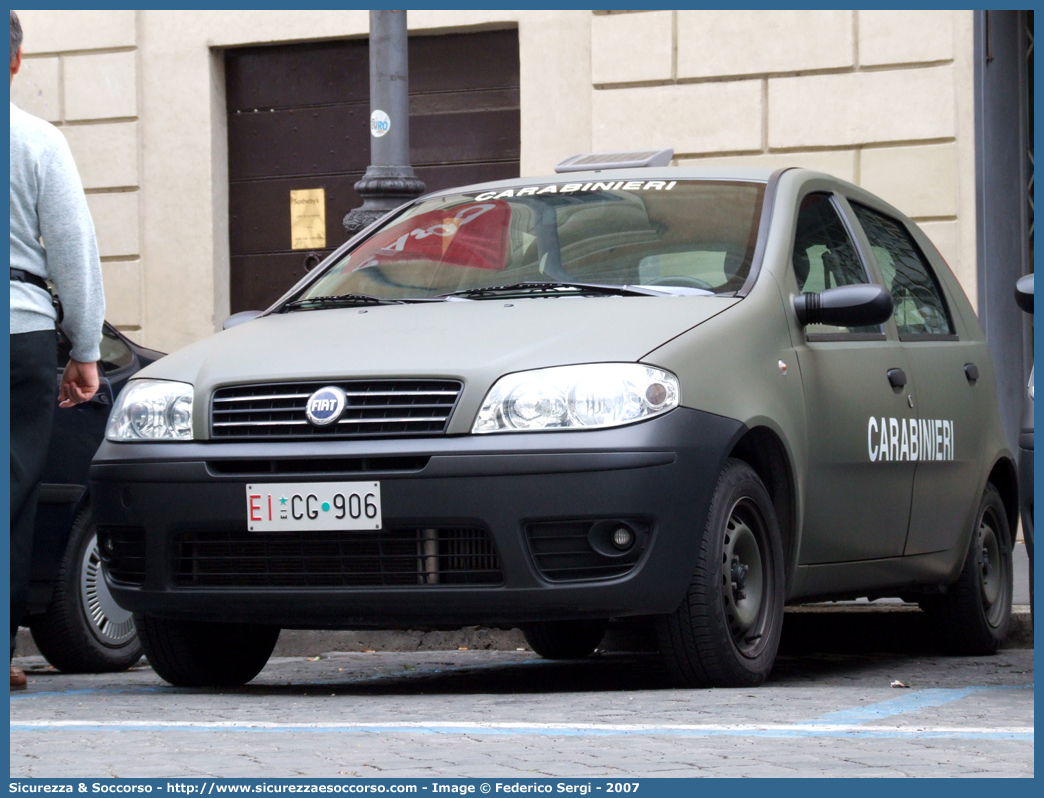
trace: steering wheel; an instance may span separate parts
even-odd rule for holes
[[[701,279],[685,275],[668,275],[649,280],[642,281],[643,285],[653,286],[662,285],[671,285],[696,288],[713,292],[715,287]]]

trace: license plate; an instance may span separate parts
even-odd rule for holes
[[[266,532],[304,530],[365,530],[380,529],[382,525],[380,482],[317,482],[313,483],[258,484],[246,486],[246,497],[248,529],[255,532]]]

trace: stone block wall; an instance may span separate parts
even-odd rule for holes
[[[78,167],[97,234],[104,276],[108,320],[138,339],[142,328],[143,270],[140,242],[140,148],[136,19],[134,10],[108,11],[19,11],[24,33],[22,68],[11,87],[11,100],[21,108],[58,126],[68,141]]]
[[[944,255],[974,303],[976,287],[971,12],[931,11],[684,11],[594,12],[591,26],[592,146],[595,150],[674,146],[677,164],[801,166],[830,173],[874,191],[918,222]]]

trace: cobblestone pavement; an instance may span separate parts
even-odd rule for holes
[[[177,690],[165,685],[143,662],[127,674],[68,676],[49,671],[41,658],[27,657],[15,662],[31,669],[29,689],[11,699],[11,776],[28,776],[420,777],[827,776],[1033,776],[1033,649],[1006,649],[991,658],[950,658],[921,653],[782,654],[768,684],[754,690],[682,690],[669,688],[654,654],[597,654],[581,662],[556,663],[540,660],[530,652],[482,651],[387,653],[330,653],[318,658],[274,658],[254,682],[239,690]],[[899,679],[911,689],[890,688]]]

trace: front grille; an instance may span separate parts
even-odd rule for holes
[[[640,559],[648,543],[648,525],[633,521],[623,522],[635,532],[636,539],[632,548],[624,553],[602,553],[610,550],[609,546],[602,546],[603,552],[598,551],[591,543],[597,537],[605,538],[615,525],[611,522],[588,520],[526,524],[525,533],[537,569],[544,578],[552,582],[583,581],[619,577],[631,571]]]
[[[221,388],[214,392],[211,409],[211,438],[219,440],[321,438],[341,439],[352,438],[399,437],[443,434],[461,391],[462,383],[454,380],[354,380],[346,381],[267,384]],[[306,420],[305,409],[308,396],[324,386],[337,386],[346,392],[347,404],[338,422],[327,427],[314,427]]]
[[[99,555],[103,562],[105,569],[114,581],[130,585],[142,585],[145,579],[146,569],[145,546],[145,529],[140,527],[99,526],[97,530]]]
[[[175,584],[179,587],[221,587],[244,588],[284,587],[359,587],[497,585],[504,583],[500,562],[488,531],[476,528],[408,528],[373,531],[304,531],[289,533],[252,534],[246,531],[198,531],[185,534],[178,542]]]

